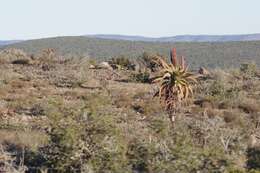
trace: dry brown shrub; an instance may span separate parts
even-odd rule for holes
[[[0,51],[0,58],[1,62],[8,63],[10,63],[15,60],[22,59],[30,59],[27,55],[23,50],[11,48],[12,49],[7,49]]]
[[[132,104],[132,108],[137,112],[143,114],[147,116],[154,115],[158,114],[163,112],[163,108],[162,107],[158,102],[158,100],[154,99],[149,101],[147,100],[141,100]]]
[[[127,108],[131,107],[132,103],[133,103],[133,99],[131,95],[129,93],[125,92],[121,92],[113,94],[113,97],[112,95],[114,102],[114,104],[118,107],[123,108]]]
[[[246,113],[255,113],[260,112],[260,104],[257,100],[251,99],[247,99],[243,100],[242,102],[240,102],[238,107]]]
[[[41,146],[42,146],[47,143],[48,138],[47,137],[44,133],[36,131],[30,131],[32,130],[26,131],[7,130],[2,129],[4,130],[0,130],[0,136],[1,136],[0,140],[0,144],[5,145],[11,145],[21,149],[24,148],[28,148],[32,150],[34,150]]]
[[[13,158],[12,153],[10,153],[4,150],[4,148],[1,144],[0,146],[0,172],[3,173],[25,173],[26,169],[27,168],[23,165],[17,165],[15,162],[15,158]]]
[[[244,127],[242,126],[246,125],[244,123],[244,117],[242,113],[238,110],[230,110],[228,111],[224,111],[223,114],[223,118],[225,122],[232,126]]]
[[[206,111],[207,117],[211,119],[221,115],[221,112],[217,109],[207,109]]]
[[[12,80],[11,82],[10,80],[9,86],[14,89],[19,89],[28,87],[27,83],[28,85],[28,83],[25,82],[20,80]]]
[[[205,108],[203,108],[199,106],[192,106],[190,109],[190,113],[193,115],[191,116],[200,115],[204,112],[205,112]]]
[[[221,101],[223,102],[219,103],[218,108],[221,109],[228,109],[233,107],[233,105],[230,100],[226,100],[228,101]]]
[[[214,108],[215,106],[215,104],[213,100],[208,98],[204,98],[202,99],[201,99],[194,101],[194,104],[199,106],[203,108]]]

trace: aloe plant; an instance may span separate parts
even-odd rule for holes
[[[185,60],[183,56],[181,56],[180,61],[179,63],[178,60],[175,47],[173,48],[171,52],[171,62],[167,63],[163,58],[159,57],[156,58],[155,61],[161,68],[159,74],[153,81],[155,83],[159,83],[160,85],[159,91],[154,95],[159,97],[161,102],[167,111],[169,112],[172,123],[175,119],[175,117],[172,113],[176,111],[178,105],[188,98],[189,97],[193,95],[192,83],[197,83],[197,76],[191,72],[188,71],[188,66],[186,65]]]

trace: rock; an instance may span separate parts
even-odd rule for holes
[[[97,66],[91,65],[90,65],[89,69],[95,69],[96,67]]]
[[[19,115],[19,121],[27,122],[33,119],[32,118],[32,117],[27,115]]]
[[[199,72],[198,70],[199,74],[204,75],[209,75],[210,74],[208,70],[207,71],[204,67],[200,67]]]
[[[138,72],[142,70],[141,65],[141,64],[137,62],[136,64],[135,62],[135,71]]]
[[[255,134],[251,134],[248,141],[248,146],[251,147],[259,147],[260,145],[260,137]]]
[[[109,63],[107,62],[101,62],[99,65],[100,68],[106,69],[113,70],[113,69]]]

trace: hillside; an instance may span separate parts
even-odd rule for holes
[[[117,40],[139,41],[154,42],[218,42],[237,41],[255,41],[260,40],[260,34],[246,34],[244,35],[180,35],[169,37],[161,37],[157,38],[138,36],[116,35],[87,35],[87,37],[94,38],[108,39]]]
[[[211,67],[222,67],[226,68],[239,66],[243,62],[255,61],[260,66],[260,41],[244,42],[207,43],[168,43],[150,42],[130,41],[114,40],[79,37],[58,37],[56,38],[50,38],[26,41],[6,46],[5,48],[18,48],[30,53],[36,53],[46,48],[53,48],[63,55],[72,55],[76,57],[82,56],[86,56],[100,60],[123,55],[131,58],[135,58],[141,55],[144,51],[152,53],[158,53],[167,56],[171,47],[176,47],[179,54],[184,55],[189,62],[192,68],[197,68],[200,66]]]
[[[185,173],[199,172],[204,173],[210,172],[221,173],[257,173],[260,169],[260,72],[253,64],[239,69],[219,70],[210,70],[209,74],[198,79],[198,84],[188,83],[193,88],[194,94],[184,102],[175,111],[176,120],[173,125],[169,119],[169,112],[165,111],[165,107],[155,95],[159,88],[158,84],[137,80],[141,73],[130,70],[122,69],[89,68],[92,62],[85,59],[75,58],[63,60],[51,52],[37,55],[32,58],[24,52],[15,50],[0,52],[0,172],[13,173],[34,173],[38,172],[53,173],[168,173],[176,172]],[[156,71],[148,74],[155,75]]]
[[[20,40],[13,40],[5,41],[7,40],[1,41],[0,39],[0,47],[3,46],[12,44],[20,42]]]

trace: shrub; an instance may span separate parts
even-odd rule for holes
[[[245,64],[241,64],[240,69],[240,70],[242,73],[243,74],[247,77],[253,77],[255,76],[257,72],[257,68],[255,63],[243,63]]]
[[[221,103],[228,102],[232,103],[233,99],[237,98],[241,92],[242,89],[241,88],[237,83],[233,83],[231,84],[228,79],[224,78],[218,78],[213,81],[208,84],[210,85],[206,88],[206,95],[212,96],[216,101],[220,101],[223,102]]]
[[[150,53],[144,52],[138,59],[137,61],[140,63],[142,69],[143,69],[147,70],[151,72],[155,72],[159,70],[159,66],[158,65],[155,61],[156,57],[158,57],[158,55],[148,54]]]
[[[113,94],[112,98],[113,96],[113,104],[114,104],[119,108],[127,108],[131,107],[132,103],[133,103],[133,99],[131,95],[129,93],[122,91],[120,92],[118,92],[114,94]]]
[[[146,83],[150,83],[151,82],[150,79],[150,73],[146,72],[137,72],[139,73],[135,73],[131,75],[131,80],[137,82]]]
[[[125,155],[127,149],[126,144],[127,141],[122,133],[121,129],[117,127],[117,122],[114,114],[97,114],[93,113],[89,115],[88,121],[85,125],[86,127],[85,131],[84,140],[88,142],[89,149],[91,155],[88,159],[88,161],[83,163],[93,170],[93,172],[113,172],[117,173],[124,172],[128,172],[128,168],[127,161]]]
[[[61,58],[61,57],[57,55],[54,49],[49,48],[47,49],[43,49],[40,55],[35,58],[35,63],[33,63],[41,67],[43,71],[48,71],[55,68],[55,63],[61,63],[62,59]],[[66,60],[64,59],[63,59],[64,62]]]
[[[207,97],[194,101],[195,106],[196,105],[198,105],[203,108],[214,108],[215,106],[215,102],[213,98],[211,97]]]
[[[149,121],[148,127],[152,129],[156,134],[165,135],[167,132],[167,125],[166,121],[163,120],[155,117],[151,118],[149,118],[148,123]]]
[[[217,117],[218,115],[219,117],[220,112],[216,109],[207,109],[206,112],[208,118],[212,119]]]
[[[19,63],[24,64],[25,62],[27,66],[27,60],[29,63],[29,59],[30,59],[27,55],[23,50],[11,48],[12,49],[8,49],[1,51],[0,52],[0,63],[15,63],[16,61],[17,65]]]
[[[245,99],[239,103],[238,107],[244,111],[245,113],[249,113],[253,114],[259,112],[260,112],[260,109],[259,104],[256,100],[250,99]]]
[[[242,117],[241,113],[235,110],[231,110],[233,111],[224,111],[223,113],[223,117],[225,122],[233,125],[234,126],[243,127],[243,124]]]
[[[114,172],[122,172],[126,166],[126,165],[123,159],[125,151],[124,142],[122,139],[122,135],[119,134],[120,132],[116,126],[116,122],[113,114],[99,113],[100,108],[107,104],[107,99],[105,99],[99,95],[91,94],[85,98],[86,101],[84,107],[80,108],[80,112],[71,108],[64,108],[65,105],[57,100],[53,102],[49,109],[50,125],[51,129],[49,132],[50,142],[43,150],[43,154],[47,161],[44,165],[51,168],[56,172],[80,172],[88,170],[88,171],[101,172],[109,171]]]
[[[173,170],[177,172],[189,173],[192,172],[219,172],[217,173],[223,172],[231,165],[231,161],[224,156],[221,151],[217,149],[209,148],[205,148],[203,149],[199,147],[195,147],[192,142],[186,139],[181,139],[183,140],[176,141],[175,145],[170,145],[160,148],[152,147],[151,151],[151,160],[157,160],[157,162],[151,164],[153,172],[170,172]]]
[[[71,117],[64,118],[60,117],[63,116],[58,114],[53,117],[52,121],[51,130],[49,133],[50,138],[50,142],[44,149],[44,154],[47,161],[46,165],[51,168],[60,172],[79,172],[80,168],[81,168],[81,164],[79,160],[83,161],[86,156],[83,155],[84,151],[84,143],[81,139],[82,132],[84,128]]]
[[[8,152],[4,151],[3,145],[2,147],[0,144],[0,172],[7,173],[23,173],[28,169],[25,166],[21,165],[16,165],[15,160],[15,158],[13,158],[12,154]]]
[[[18,59],[13,61],[12,60],[12,64],[23,65],[29,65],[30,63],[29,59]]]
[[[209,95],[214,96],[225,96],[225,86],[223,82],[219,80],[214,81],[210,86],[209,89]]]
[[[116,65],[120,67],[121,68],[129,70],[134,70],[135,66],[129,59],[124,56],[119,56],[121,57],[114,58],[113,57],[109,63],[112,65]]]
[[[252,169],[260,171],[260,147],[254,147],[252,148],[248,148],[247,153],[247,159],[248,157],[247,163],[247,167],[249,170]]]
[[[97,64],[97,61],[94,59],[90,59],[89,62],[89,64],[95,66],[96,68]]]
[[[149,161],[150,157],[150,154],[148,149],[146,145],[142,142],[136,139],[133,139],[128,145],[128,149],[126,154],[129,161],[129,164],[132,165],[132,169],[137,172],[151,172],[149,171],[150,167]]]
[[[147,116],[159,115],[159,114],[163,113],[163,111],[162,107],[158,102],[158,100],[150,100],[152,101],[144,100],[139,100],[132,104],[132,108],[137,112],[143,114]]]

